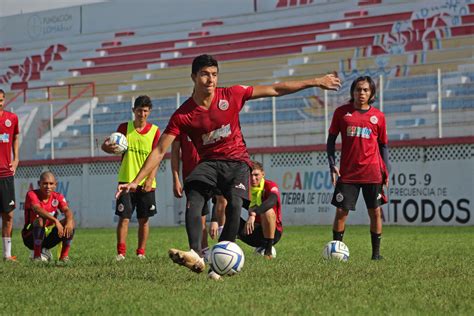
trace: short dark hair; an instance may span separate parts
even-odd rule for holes
[[[152,104],[151,100],[148,96],[144,95],[143,95],[141,96],[140,96],[135,99],[133,109],[135,109],[139,107],[149,107],[151,110],[152,108]]]
[[[0,94],[3,94],[5,96],[6,95],[4,90],[2,89],[0,89]]]
[[[211,55],[204,54],[198,56],[194,58],[192,65],[192,72],[193,74],[197,74],[203,67],[213,67],[213,66],[219,69],[217,60],[212,57]]]
[[[376,85],[375,83],[370,76],[361,76],[359,77],[353,81],[350,90],[350,95],[351,97],[350,102],[353,103],[354,101],[354,91],[358,82],[360,82],[364,81],[368,82],[371,92],[371,94],[368,101],[368,105],[374,103],[375,99],[376,91]]]
[[[263,173],[264,169],[263,164],[261,162],[254,160],[251,161],[252,167],[252,171],[255,170],[261,170]]]

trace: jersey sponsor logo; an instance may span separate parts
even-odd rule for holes
[[[4,134],[0,134],[0,142],[3,143],[9,143],[9,134],[5,133]]]
[[[237,185],[234,187],[238,189],[246,190],[246,188],[244,184],[241,183]]]
[[[338,193],[336,196],[336,201],[340,203],[341,202],[344,200],[344,195],[343,197],[342,193]]]
[[[370,122],[373,124],[377,124],[378,122],[378,118],[375,116],[371,116],[370,118]]]
[[[226,111],[229,107],[229,102],[226,100],[219,100],[218,108],[223,111]]]
[[[124,206],[121,202],[117,207],[118,212],[123,212],[124,210]]]
[[[224,138],[228,137],[231,133],[230,123],[226,125],[224,125],[220,128],[212,131],[206,134],[203,134],[202,137],[203,145],[206,145],[214,143]]]
[[[57,207],[59,205],[59,201],[57,199],[53,199],[52,201],[52,205],[53,207]]]
[[[11,127],[12,126],[12,122],[8,119],[6,119],[5,122],[5,126],[7,127]]]
[[[367,139],[369,139],[372,131],[369,128],[365,127],[352,126],[348,126],[346,130],[346,135],[350,137],[359,137]]]

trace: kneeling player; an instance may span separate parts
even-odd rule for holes
[[[251,176],[251,202],[249,210],[249,216],[247,221],[241,218],[239,232],[239,238],[248,245],[258,248],[263,248],[265,258],[269,259],[273,259],[272,248],[280,239],[283,231],[281,215],[281,203],[279,190],[277,184],[264,178],[265,174],[262,163],[256,161],[252,161],[253,166]]]
[[[22,231],[23,242],[29,249],[33,250],[34,254],[33,260],[42,261],[41,254],[42,248],[51,249],[62,241],[62,247],[59,260],[63,262],[69,261],[68,255],[71,243],[74,233],[74,224],[73,213],[69,208],[67,203],[63,195],[55,191],[57,182],[53,173],[46,171],[41,174],[39,182],[39,189],[35,190],[31,190],[27,193],[25,203],[25,225]],[[64,214],[65,218],[61,220],[57,219],[58,214],[58,210]]]

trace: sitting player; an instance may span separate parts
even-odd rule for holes
[[[52,172],[46,171],[41,174],[39,182],[39,189],[35,190],[31,190],[27,193],[25,203],[25,225],[22,231],[22,236],[24,244],[34,252],[33,260],[38,261],[46,261],[41,257],[42,248],[51,249],[61,242],[63,243],[59,260],[63,262],[68,262],[70,258],[68,254],[74,233],[74,224],[73,213],[69,208],[67,203],[63,195],[55,191],[57,182]],[[58,210],[64,214],[65,218],[61,220],[57,219],[58,214]]]
[[[265,174],[262,163],[256,161],[252,161],[251,184],[251,201],[249,209],[249,216],[247,220],[240,219],[239,237],[244,243],[257,248],[264,248],[263,254],[268,260],[273,258],[272,250],[273,246],[280,240],[283,230],[281,214],[281,203],[279,189],[276,183],[264,178]]]

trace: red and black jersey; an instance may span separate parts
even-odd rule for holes
[[[13,176],[13,171],[10,170],[10,166],[12,159],[12,153],[13,139],[15,135],[19,134],[19,129],[18,118],[16,114],[6,111],[2,111],[0,114],[0,178],[8,177]]]
[[[67,201],[64,196],[60,193],[56,192],[52,192],[47,202],[42,201],[39,196],[40,194],[40,190],[32,190],[27,193],[25,201],[24,212],[25,222],[25,226],[34,222],[39,216],[33,209],[33,206],[36,205],[40,207],[51,214],[52,216],[57,217],[58,214],[58,210],[63,210],[68,207]],[[46,226],[54,224],[47,219]]]
[[[171,117],[167,127],[164,133],[176,136],[183,132],[189,136],[197,150],[201,160],[228,160],[243,161],[250,165],[250,158],[242,135],[239,118],[239,113],[246,101],[251,98],[253,91],[253,87],[241,86],[233,86],[228,88],[216,88],[213,100],[208,110],[207,109],[195,103],[192,97],[183,103],[175,112]]]
[[[334,114],[329,131],[330,134],[335,135],[341,133],[342,141],[340,168],[340,172],[341,176],[339,180],[344,183],[382,183],[382,173],[385,169],[385,165],[382,160],[379,148],[379,144],[387,144],[388,140],[386,126],[385,115],[372,105],[369,110],[362,112],[357,109],[350,103],[337,108]]]
[[[272,193],[276,194],[277,198],[277,203],[273,208],[275,212],[276,216],[276,229],[280,232],[284,231],[283,230],[282,222],[281,205],[281,201],[280,192],[278,186],[275,182],[265,179],[264,186],[264,188],[262,196],[262,202],[266,200],[271,193]],[[255,220],[256,223],[260,223],[261,219],[260,220],[260,215],[257,214]]]

